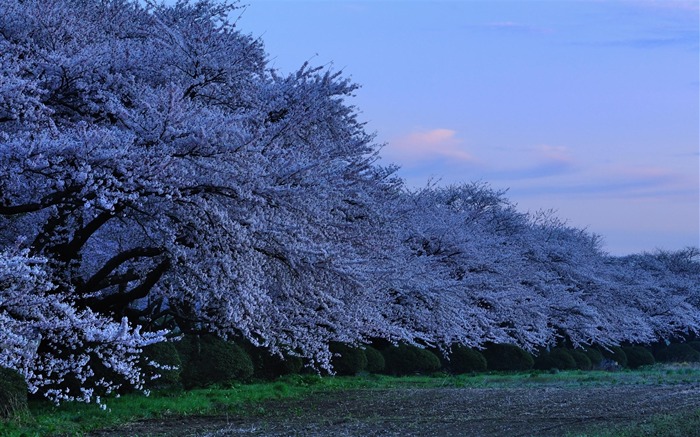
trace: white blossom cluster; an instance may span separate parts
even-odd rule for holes
[[[56,291],[58,287],[51,282],[46,260],[38,257],[29,257],[26,250],[0,251],[0,327],[0,366],[17,369],[25,376],[30,392],[40,391],[56,402],[63,400],[100,401],[95,393],[109,393],[125,382],[140,389],[143,385],[141,370],[138,366],[138,353],[143,346],[162,340],[164,332],[140,333],[138,327],[133,328],[125,317],[120,324],[87,309],[80,310],[75,307],[70,294]],[[97,361],[110,370],[111,379],[96,378],[91,361]],[[70,381],[74,387],[68,387]]]
[[[577,345],[651,341],[700,329],[700,264],[696,250],[615,258],[602,253],[597,236],[569,227],[546,214],[520,214],[500,193],[480,184],[409,191],[393,172],[376,164],[379,148],[346,101],[357,88],[339,74],[305,65],[288,77],[268,68],[262,43],[240,32],[227,18],[236,6],[207,0],[178,2],[173,6],[128,0],[4,0],[0,8],[0,365],[19,369],[33,389],[53,399],[95,400],[124,384],[142,388],[142,375],[138,365],[140,348],[171,333],[207,331],[304,356],[315,366],[330,366],[329,341],[358,343],[377,338],[449,347],[453,342],[478,347],[489,341],[515,343],[531,349],[566,339]]]
[[[611,257],[600,249],[600,237],[579,229],[568,227],[549,212],[521,214],[500,194],[479,183],[452,187],[428,189],[406,195],[412,205],[402,229],[413,252],[411,272],[422,272],[419,281],[409,276],[407,290],[420,284],[422,291],[402,296],[399,308],[407,314],[403,317],[432,330],[429,340],[444,344],[457,343],[480,347],[485,341],[515,343],[529,349],[550,345],[566,338],[574,347],[594,344],[649,343],[700,330],[700,313],[698,303],[700,288],[700,251],[692,248],[675,252],[648,253],[624,257]]]

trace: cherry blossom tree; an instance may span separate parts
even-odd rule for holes
[[[7,0],[0,3],[0,365],[16,368],[25,375],[32,390],[53,398],[91,400],[124,384],[143,386],[137,359],[142,346],[165,339],[166,334],[213,332],[225,337],[243,337],[258,345],[307,357],[314,366],[330,367],[329,341],[360,343],[377,338],[443,347],[456,343],[477,347],[489,342],[516,343],[531,350],[565,340],[577,345],[648,341],[700,329],[700,269],[696,251],[613,258],[601,251],[599,238],[545,215],[520,213],[501,192],[479,183],[408,191],[390,168],[376,165],[379,149],[348,101],[357,88],[339,73],[306,65],[286,76],[268,68],[262,42],[240,32],[229,19],[237,6],[208,0],[178,1],[174,6],[128,0]]]
[[[238,32],[226,18],[235,6],[206,1],[180,2],[171,7],[125,1],[70,0],[49,2],[38,1],[4,1],[0,13],[0,51],[3,57],[0,93],[0,167],[5,175],[0,182],[0,238],[6,247],[18,241],[28,259],[46,259],[47,295],[68,296],[72,308],[116,321],[128,320],[149,332],[165,328],[191,332],[214,331],[224,336],[242,336],[276,350],[283,347],[312,358],[320,365],[329,364],[328,340],[356,341],[373,336],[401,337],[401,330],[387,322],[380,309],[381,297],[370,284],[385,253],[373,250],[383,243],[366,238],[389,221],[372,208],[395,195],[400,185],[389,170],[375,166],[376,146],[356,118],[355,109],[343,101],[357,88],[338,74],[305,66],[286,78],[266,69],[261,43]],[[39,352],[49,346],[42,337]]]
[[[521,213],[500,193],[483,184],[464,184],[450,187],[420,190],[405,196],[407,223],[402,223],[403,240],[411,249],[411,267],[407,270],[420,276],[406,279],[412,300],[403,296],[394,314],[403,314],[415,324],[418,331],[430,331],[426,337],[444,344],[455,342],[477,347],[488,341],[515,343],[530,350],[564,341],[576,347],[593,344],[648,343],[683,333],[697,332],[700,319],[697,302],[700,280],[696,250],[616,258],[602,252],[600,237],[580,229],[569,227],[550,212]]]

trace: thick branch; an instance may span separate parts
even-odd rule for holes
[[[130,270],[122,274],[118,274],[110,275],[98,283],[94,285],[92,289],[87,290],[82,288],[79,293],[85,293],[96,292],[112,286],[121,285],[125,285],[130,282],[135,281],[143,277],[132,270]]]
[[[162,276],[170,267],[170,259],[165,259],[157,266],[144,278],[143,282],[130,290],[125,292],[118,292],[103,296],[88,299],[88,305],[91,309],[102,312],[122,310],[135,300],[145,297]]]
[[[35,212],[51,206],[57,205],[64,202],[68,198],[78,191],[78,187],[72,187],[65,191],[53,193],[45,196],[39,201],[18,205],[7,205],[0,202],[0,215],[14,215]]]
[[[133,259],[141,257],[153,257],[161,255],[163,251],[162,249],[154,247],[139,247],[119,253],[106,262],[104,266],[89,279],[79,291],[80,294],[90,293],[98,290],[104,288],[102,285],[107,279],[110,273],[126,262]]]
[[[238,195],[235,190],[229,187],[224,186],[206,185],[199,185],[181,189],[182,192],[191,195],[195,195],[204,193],[218,195],[231,198],[238,198]]]
[[[124,205],[118,205],[111,211],[105,211],[98,215],[84,227],[74,233],[73,239],[68,246],[68,250],[77,255],[78,252],[92,235],[104,224],[124,209]]]

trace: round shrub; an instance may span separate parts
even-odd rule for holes
[[[601,348],[601,353],[603,357],[613,361],[621,367],[627,367],[627,357],[625,353],[621,347],[617,346],[607,346],[607,348]]]
[[[476,350],[462,345],[453,345],[449,354],[449,369],[452,373],[457,374],[476,372],[484,372],[487,368],[487,362],[483,354]]]
[[[589,359],[591,363],[592,367],[598,367],[601,363],[603,359],[603,356],[601,352],[597,349],[593,347],[588,347],[590,348],[587,348],[583,351]]]
[[[252,361],[254,369],[254,377],[260,379],[271,380],[283,375],[297,374],[303,369],[303,360],[297,356],[286,354],[286,353],[281,356],[277,354],[272,354],[268,349],[254,346],[246,342],[243,347],[249,355]]]
[[[700,352],[700,341],[696,340],[686,343],[691,347],[699,352]]]
[[[490,344],[482,353],[487,361],[487,366],[489,370],[513,371],[531,369],[534,365],[534,359],[530,353],[515,345],[509,344]]]
[[[569,370],[576,369],[577,365],[575,360],[571,354],[570,351],[564,348],[555,348],[551,350],[550,355],[556,362],[559,370]]]
[[[537,355],[533,356],[534,363],[532,368],[539,370],[549,370],[557,368],[556,364],[550,355],[550,352],[546,350],[541,350]]]
[[[392,346],[385,349],[382,353],[385,360],[385,373],[396,375],[423,374],[435,372],[440,369],[441,365],[439,358],[433,353],[415,346],[402,344],[398,346]]]
[[[630,347],[624,347],[622,348],[625,353],[627,357],[627,366],[632,369],[636,369],[642,366],[655,364],[655,359],[651,352],[647,349],[641,346],[632,346]]]
[[[370,373],[381,373],[385,368],[385,361],[383,355],[378,350],[373,347],[369,346],[365,346],[365,350],[364,350],[367,361],[366,371]]]
[[[343,343],[335,342],[331,342],[329,345],[329,349],[334,355],[331,361],[334,371],[339,375],[354,375],[366,369],[368,361],[364,350]]]
[[[0,367],[0,419],[7,419],[20,413],[27,411],[28,394],[28,389],[24,377],[14,370],[6,368]]]
[[[656,358],[657,361],[666,362],[696,362],[700,361],[700,353],[689,345],[687,344],[680,344],[674,343],[657,351]]]
[[[182,363],[175,345],[171,342],[161,342],[145,346],[142,353],[142,368],[144,369],[146,378],[146,387],[153,389],[172,387],[176,387],[180,385],[180,376],[182,368]],[[151,362],[170,367],[167,370],[150,364]]]
[[[561,348],[555,348],[548,352],[542,352],[541,354],[534,358],[534,368],[541,370],[550,370],[554,369],[561,370],[570,370],[576,368],[576,362],[568,350]]]
[[[580,350],[575,349],[573,350],[569,350],[570,354],[575,361],[577,369],[584,370],[590,370],[593,366],[591,361],[588,355],[584,352]]]
[[[198,387],[204,387],[214,384],[230,384],[237,381],[247,381],[253,374],[253,365],[251,359],[240,346],[211,335],[203,336],[186,336],[179,342],[177,347],[183,366],[181,378],[184,387],[188,389]]]

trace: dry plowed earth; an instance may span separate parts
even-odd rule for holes
[[[700,384],[695,383],[686,385],[652,386],[497,388],[434,388],[363,390],[318,393],[302,400],[281,400],[264,403],[257,413],[247,414],[242,417],[215,417],[138,422],[111,432],[96,433],[100,436],[117,435],[239,436],[244,435],[269,436],[563,436],[570,433],[582,432],[594,426],[608,427],[638,423],[656,414],[689,411],[700,408]]]

